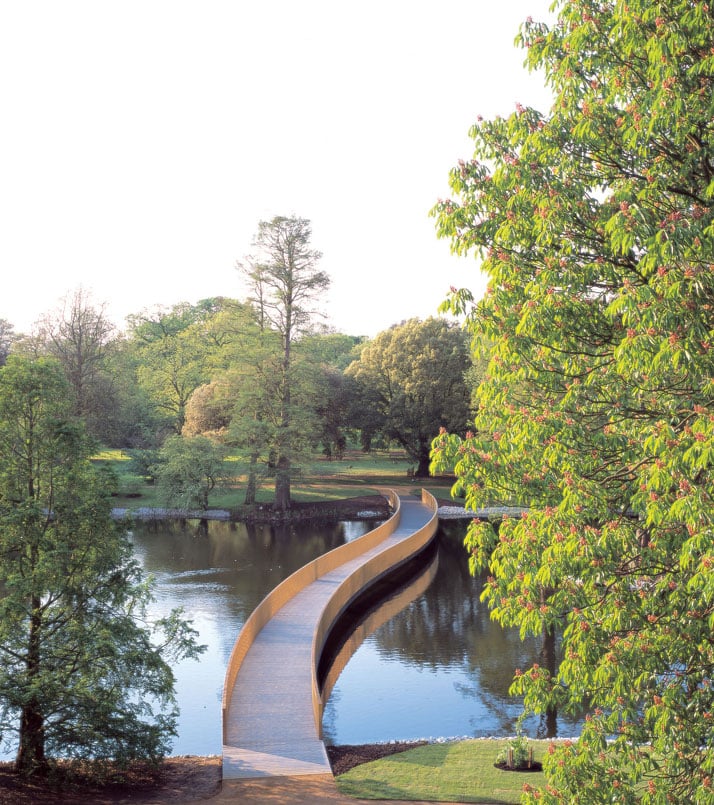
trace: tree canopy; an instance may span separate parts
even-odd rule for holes
[[[355,403],[362,413],[357,421],[366,435],[380,432],[399,443],[415,463],[417,476],[428,476],[430,443],[440,427],[464,432],[469,416],[469,389],[464,377],[471,364],[467,339],[460,328],[442,318],[430,318],[425,321],[413,319],[382,332],[362,347],[359,358],[346,369],[346,374],[356,380]]]
[[[466,316],[472,332],[484,332],[493,344],[488,373],[479,390],[475,429],[464,439],[444,432],[434,443],[434,467],[454,466],[468,506],[506,499],[530,507],[522,518],[503,521],[499,530],[474,523],[467,538],[474,569],[490,568],[484,594],[499,622],[518,625],[523,634],[562,631],[562,656],[555,674],[536,666],[517,675],[514,686],[532,709],[589,707],[580,741],[555,745],[545,762],[548,786],[524,796],[527,803],[712,802],[714,765],[714,572],[712,480],[713,439],[714,169],[714,26],[709,4],[695,0],[604,2],[555,2],[558,18],[552,27],[528,19],[519,35],[530,67],[543,70],[555,100],[549,114],[518,106],[507,119],[481,120],[473,128],[474,158],[460,163],[450,174],[454,197],[436,204],[437,228],[458,253],[476,252],[489,279],[486,296],[476,304],[468,290],[453,291],[447,307]]]
[[[317,267],[322,254],[311,247],[311,223],[304,218],[278,216],[268,221],[261,221],[253,243],[258,253],[237,264],[249,286],[251,302],[254,306],[260,329],[266,333],[270,330],[280,338],[280,351],[270,359],[273,369],[272,400],[262,399],[265,410],[274,409],[276,415],[271,434],[271,447],[274,454],[275,472],[275,506],[281,510],[288,510],[291,504],[291,468],[305,440],[306,430],[299,420],[308,412],[305,407],[297,404],[296,390],[299,381],[293,344],[302,336],[309,332],[317,313],[314,306],[320,295],[329,287],[330,277]],[[257,425],[262,430],[266,418],[262,416]]]
[[[187,510],[208,510],[210,494],[214,489],[225,481],[225,470],[224,466],[225,450],[208,438],[202,435],[184,436],[174,435],[168,438],[158,453],[155,473],[158,484],[159,494],[168,505]]]

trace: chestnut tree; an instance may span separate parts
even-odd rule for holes
[[[712,473],[714,454],[714,225],[714,21],[711,4],[697,0],[556,0],[553,26],[527,20],[518,35],[530,68],[542,70],[554,100],[548,113],[518,106],[506,119],[479,120],[471,130],[475,153],[451,172],[452,199],[436,204],[437,228],[458,253],[476,253],[490,281],[484,298],[476,302],[468,290],[454,290],[446,304],[492,342],[488,374],[479,388],[475,428],[465,439],[443,432],[433,444],[433,467],[455,467],[468,506],[499,500],[528,506],[524,517],[504,521],[499,530],[474,522],[466,539],[474,569],[490,569],[484,594],[496,619],[527,634],[562,631],[562,656],[555,674],[538,667],[521,670],[512,687],[532,710],[588,708],[588,715],[579,741],[554,744],[545,760],[547,786],[523,795],[526,803],[714,802],[714,515]]]

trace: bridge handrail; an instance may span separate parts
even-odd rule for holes
[[[321,655],[331,628],[350,603],[368,586],[417,554],[432,540],[438,527],[438,502],[426,489],[421,490],[422,503],[432,510],[432,515],[428,522],[407,539],[403,540],[388,548],[363,564],[339,585],[320,615],[313,638],[311,667],[313,711],[317,736],[322,739],[322,718],[329,690],[320,690],[318,675],[318,667]]]
[[[225,675],[222,699],[222,720],[225,740],[226,717],[233,689],[241,666],[250,648],[261,630],[275,614],[303,589],[320,577],[374,547],[389,537],[397,527],[401,516],[399,495],[392,490],[385,490],[384,494],[389,500],[393,513],[388,519],[366,534],[336,548],[308,563],[290,575],[265,596],[242,626],[229,658]]]

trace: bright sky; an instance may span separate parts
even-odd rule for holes
[[[528,74],[513,40],[524,18],[546,19],[550,0],[363,0],[359,3],[309,0],[0,0],[0,272],[0,315],[22,332],[80,286],[122,327],[126,315],[149,307],[218,296],[243,296],[234,262],[250,252],[258,221],[292,213],[312,220],[314,247],[324,253],[320,266],[333,278],[325,306],[329,323],[343,333],[372,335],[406,318],[433,316],[451,285],[484,288],[475,260],[452,257],[447,242],[437,240],[429,210],[439,198],[449,196],[448,172],[458,159],[472,156],[468,130],[478,115],[510,114],[517,102],[549,108],[542,78]]]

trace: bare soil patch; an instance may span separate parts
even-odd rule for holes
[[[135,763],[123,770],[107,767],[105,780],[98,781],[86,770],[59,765],[52,776],[44,780],[29,779],[16,775],[10,763],[0,763],[0,805],[128,805],[176,805],[204,800],[208,802],[220,792],[222,764],[220,756],[183,756],[167,758],[156,767],[142,763]],[[411,749],[426,742],[397,743],[326,747],[334,775],[342,774],[357,765]]]

